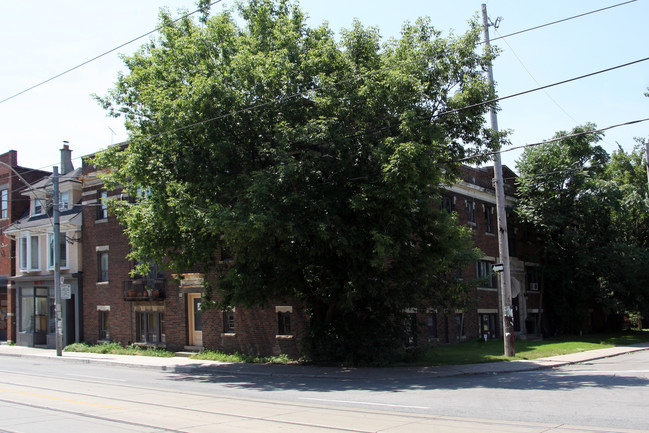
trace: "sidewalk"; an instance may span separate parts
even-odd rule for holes
[[[86,363],[110,365],[135,368],[142,368],[181,373],[194,372],[198,371],[213,374],[285,377],[301,377],[343,379],[387,379],[410,376],[445,377],[468,375],[494,374],[545,369],[584,362],[596,359],[611,357],[642,350],[649,350],[649,342],[634,345],[614,347],[532,360],[524,360],[448,366],[375,368],[357,368],[325,367],[275,364],[269,365],[237,363],[197,360],[179,356],[169,358],[137,356],[63,352],[62,357],[56,357],[56,349],[46,349],[0,344],[0,357],[7,356],[33,358],[48,358],[71,363]]]

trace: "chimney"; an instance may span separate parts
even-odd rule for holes
[[[61,175],[64,175],[74,170],[71,157],[72,152],[69,147],[68,141],[63,141],[63,147],[60,151],[61,155]]]

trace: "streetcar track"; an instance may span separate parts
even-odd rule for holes
[[[111,423],[122,424],[133,426],[156,429],[162,431],[176,433],[189,433],[181,430],[176,430],[163,427],[129,421],[119,420],[97,415],[76,412],[74,411],[33,404],[33,403],[18,402],[10,400],[0,399],[0,402],[3,402],[16,405],[28,407],[36,409],[52,411],[58,413],[63,413],[76,416],[109,422]]]

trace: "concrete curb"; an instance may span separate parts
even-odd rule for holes
[[[548,369],[616,356],[649,349],[649,343],[642,343],[634,345],[614,347],[532,360],[518,360],[514,361],[432,367],[350,368],[304,366],[294,365],[269,365],[234,363],[214,361],[196,360],[184,357],[161,358],[152,357],[64,352],[62,357],[57,357],[54,349],[29,348],[18,346],[0,345],[0,357],[4,356],[34,358],[47,358],[72,363],[105,365],[149,369],[181,374],[218,374],[228,376],[239,376],[287,378],[309,378],[343,380],[355,379],[360,380],[380,380],[413,377],[441,378],[446,377],[482,375],[490,375]]]

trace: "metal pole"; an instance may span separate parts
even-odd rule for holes
[[[649,140],[645,140],[645,162],[647,173],[648,183],[648,187],[649,185]],[[649,198],[649,190],[646,196]]]
[[[510,264],[508,241],[506,212],[505,207],[506,203],[500,153],[496,153],[494,157],[494,183],[496,199],[499,248],[500,259],[503,265],[500,281],[502,317],[502,323],[504,346],[504,355],[512,358],[515,354],[514,337],[514,325],[512,304]],[[489,32],[489,22],[486,8],[486,4],[482,4],[483,31],[486,48],[489,49],[490,45]],[[497,115],[494,109],[490,109],[490,117],[492,129],[498,131]],[[490,62],[487,73],[490,85],[494,87],[493,72],[492,67]]]
[[[54,166],[52,178],[53,186],[53,236],[53,250],[54,272],[55,304],[56,349],[57,356],[62,356],[63,341],[62,334],[62,324],[60,276],[60,231],[59,176],[58,167]]]

